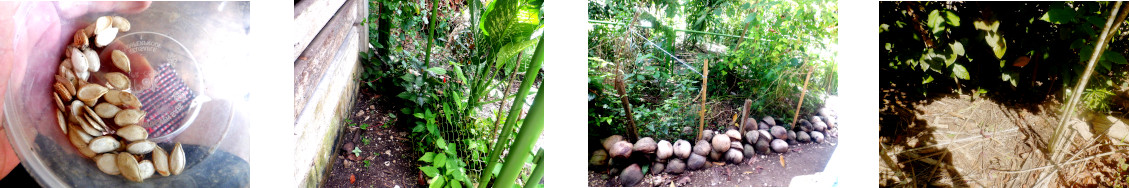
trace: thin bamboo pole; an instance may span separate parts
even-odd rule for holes
[[[703,70],[702,85],[700,91],[700,96],[701,104],[699,113],[700,119],[697,140],[701,140],[704,139],[702,134],[704,126],[705,120],[705,113],[707,106],[706,107],[707,93],[707,86],[709,71],[709,65],[708,60],[703,63]]]
[[[792,122],[793,127],[796,126],[796,122],[798,121],[798,115],[802,107],[803,102],[806,95],[807,87],[810,80],[811,72],[812,74],[813,70],[809,65],[808,69],[808,73],[806,75],[804,84],[802,89],[800,98],[799,103],[796,108]]]
[[[1121,11],[1122,2],[1116,2],[1112,13],[1108,19],[1096,45],[1093,51],[1081,78],[1078,84],[1073,91],[1072,95],[1065,109],[1065,116],[1062,116],[1058,125],[1055,130],[1050,147],[1053,156],[1052,161],[1056,161],[1060,152],[1055,151],[1063,145],[1061,137],[1065,129],[1067,121],[1072,117],[1074,111],[1074,107],[1078,102],[1083,92],[1086,87],[1095,67],[1097,61],[1104,51],[1109,40],[1109,35],[1113,28],[1119,27],[1121,24],[1114,24],[1116,19],[1115,15],[1119,15],[1120,19],[1124,19],[1127,11]]]
[[[1059,163],[1062,154],[1059,150],[1065,145],[1069,139],[1063,139],[1063,134],[1066,129],[1066,124],[1073,115],[1074,107],[1078,102],[1082,94],[1088,83],[1089,79],[1093,72],[1097,61],[1104,51],[1109,40],[1109,36],[1110,32],[1115,31],[1122,23],[1114,20],[1123,20],[1129,11],[1123,10],[1122,2],[1116,2],[1112,8],[1112,12],[1106,21],[1105,26],[1093,51],[1081,78],[1078,84],[1072,92],[1072,96],[1064,109],[1065,115],[1061,117],[1059,124],[1055,127],[1055,131],[1051,139],[1050,145],[1048,146],[1051,153],[1049,161],[1053,164],[1054,168],[1053,172],[1058,172],[1061,167]],[[1039,176],[1047,178],[1052,171],[1045,171]],[[1036,185],[1043,184],[1042,179]],[[1058,173],[1061,179],[1063,174]]]
[[[496,139],[494,146],[490,148],[490,154],[488,158],[488,164],[483,173],[480,175],[479,182],[488,182],[492,176],[492,171],[496,165],[502,150],[508,146],[507,144],[514,125],[523,108],[524,101],[529,91],[541,68],[544,58],[544,38],[541,37],[532,61],[525,73],[525,77],[513,102],[505,124],[502,129],[501,136]],[[487,183],[480,183],[478,187],[483,188],[487,187]],[[538,93],[542,93],[543,87],[540,87]],[[531,113],[525,118],[528,120]]]
[[[635,121],[634,120],[633,111],[630,102],[626,93],[626,86],[624,82],[622,71],[622,63],[617,63],[616,77],[615,80],[615,87],[620,97],[619,97],[625,112],[627,121],[627,134],[629,142],[634,141],[638,139],[638,135]]]
[[[533,143],[537,140],[543,131],[544,115],[544,90],[542,89],[538,93],[531,108],[524,121],[520,131],[513,144],[509,149],[509,154],[506,158],[503,166],[498,178],[494,180],[494,187],[512,187],[518,175],[521,171],[526,159],[530,155],[526,154],[533,146]],[[539,88],[544,88],[544,82]],[[480,187],[485,187],[485,184],[480,184]]]

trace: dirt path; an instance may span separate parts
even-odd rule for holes
[[[353,108],[353,114],[349,116],[350,121],[339,137],[336,145],[337,155],[334,159],[331,171],[326,177],[324,187],[422,187],[418,182],[419,174],[414,163],[418,156],[412,149],[412,144],[409,140],[409,130],[401,126],[395,126],[395,119],[390,117],[388,113],[397,113],[387,101],[386,96],[380,96],[362,89]],[[361,149],[360,156],[355,155],[352,151],[357,148]],[[363,124],[368,124],[368,129],[359,128]],[[364,144],[367,139],[369,144]]]
[[[796,176],[813,174],[823,170],[839,142],[837,138],[829,138],[822,144],[802,144],[792,148],[790,152],[785,154],[760,154],[739,164],[726,164],[719,166],[714,163],[713,167],[705,169],[683,173],[679,175],[664,173],[660,175],[647,174],[642,182],[636,186],[648,187],[655,186],[680,186],[696,187],[715,186],[788,186],[792,178]],[[589,186],[620,186],[614,182],[614,175],[609,175],[605,172],[588,171]],[[781,166],[781,156],[783,156],[784,166]]]
[[[1058,122],[1058,104],[1004,104],[988,99],[974,99],[966,94],[919,101],[903,101],[885,104],[881,115],[882,129],[880,133],[880,141],[889,156],[895,161],[893,166],[886,162],[880,162],[880,184],[887,186],[934,186],[1027,187],[1036,186],[1043,170],[1027,170],[1050,165],[1044,149]],[[1064,167],[1065,184],[1059,184],[1057,178],[1049,178],[1053,183],[1048,185],[1064,185],[1088,187],[1102,185],[1118,181],[1105,172],[1114,165],[1110,156]],[[1085,157],[1122,148],[1099,141],[1092,145],[1086,145],[1089,141],[1075,136],[1072,145],[1060,151]]]

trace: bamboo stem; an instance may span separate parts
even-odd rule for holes
[[[806,75],[803,87],[800,98],[799,103],[796,108],[792,122],[793,127],[796,126],[796,122],[797,122],[799,117],[798,116],[802,106],[804,99],[806,96],[806,89],[810,80],[811,73],[814,71],[812,69],[809,65],[808,69],[808,73]]]
[[[526,158],[530,156],[528,153],[543,131],[544,115],[544,96],[545,90],[539,90],[527,116],[524,121],[513,144],[509,149],[509,153],[507,156],[501,171],[498,176],[494,181],[494,187],[512,187],[519,174],[523,168]],[[538,88],[544,88],[544,83]],[[485,186],[485,184],[481,184],[480,187]],[[491,171],[491,168],[486,169]]]
[[[488,182],[492,176],[492,170],[497,165],[497,161],[501,153],[507,146],[509,138],[513,131],[511,131],[521,113],[525,99],[528,93],[542,66],[544,58],[544,38],[540,38],[538,45],[530,65],[526,70],[524,79],[514,100],[508,114],[500,136],[495,141],[494,146],[490,148],[490,153],[488,157],[488,164],[484,171],[479,178],[479,182]],[[529,121],[529,116],[532,116],[534,108],[527,114],[526,121]],[[481,183],[478,187],[483,188],[487,187],[487,183]],[[539,87],[538,95],[543,94],[543,87]],[[533,125],[522,125],[523,129]],[[534,107],[535,109],[537,104],[541,104],[535,102]],[[537,127],[541,127],[541,124],[537,124]]]
[[[705,113],[707,106],[706,107],[707,91],[707,86],[709,71],[709,65],[708,60],[703,63],[703,70],[702,85],[700,91],[700,96],[701,104],[699,114],[700,118],[698,136],[697,135],[698,140],[704,139],[702,134],[705,121]]]

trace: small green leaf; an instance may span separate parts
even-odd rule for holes
[[[1114,51],[1107,51],[1103,54],[1103,58],[1117,64],[1122,65],[1127,64],[1126,60],[1124,56],[1118,52]]]
[[[446,70],[445,70],[440,67],[434,67],[426,69],[426,71],[436,75],[444,75],[446,74]]]
[[[953,70],[953,75],[957,78],[965,80],[969,80],[969,75],[965,67],[959,64],[954,64],[953,67],[952,72]]]
[[[1059,5],[1058,7],[1052,8],[1048,11],[1046,15],[1047,19],[1046,21],[1057,24],[1069,23],[1073,22],[1076,14],[1075,10],[1071,7],[1064,5]]]
[[[359,146],[355,146],[353,150],[352,149],[352,153],[356,154],[354,155],[356,156],[360,157],[359,156],[362,151],[359,148]]]
[[[935,79],[930,75],[924,80],[923,80],[922,84],[924,84],[932,82]]]
[[[953,50],[955,54],[962,56],[965,55],[965,50],[963,44],[958,41],[956,42],[955,42],[951,45]]]
[[[446,164],[447,157],[446,154],[442,153],[437,154],[432,162],[433,166],[435,166],[441,168]]]
[[[435,153],[431,152],[428,152],[424,154],[418,161],[421,161],[429,163],[432,162],[434,157]]]
[[[940,10],[933,10],[928,16],[928,20],[927,22],[928,26],[932,29],[932,33],[937,34],[944,30],[945,29],[942,24],[945,23],[944,19],[941,15],[939,11]]]
[[[960,19],[954,12],[950,11],[945,11],[946,15],[946,22],[951,25],[959,27],[960,25]]]
[[[443,186],[446,182],[444,178],[444,176],[436,176],[429,180],[430,185],[429,188],[442,188]]]
[[[440,174],[436,167],[428,166],[423,166],[418,168],[425,173],[428,177],[435,177]]]

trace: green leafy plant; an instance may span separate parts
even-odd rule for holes
[[[359,157],[362,152],[362,150],[358,147],[360,146],[355,146],[353,150],[351,152],[355,154],[355,156]]]

